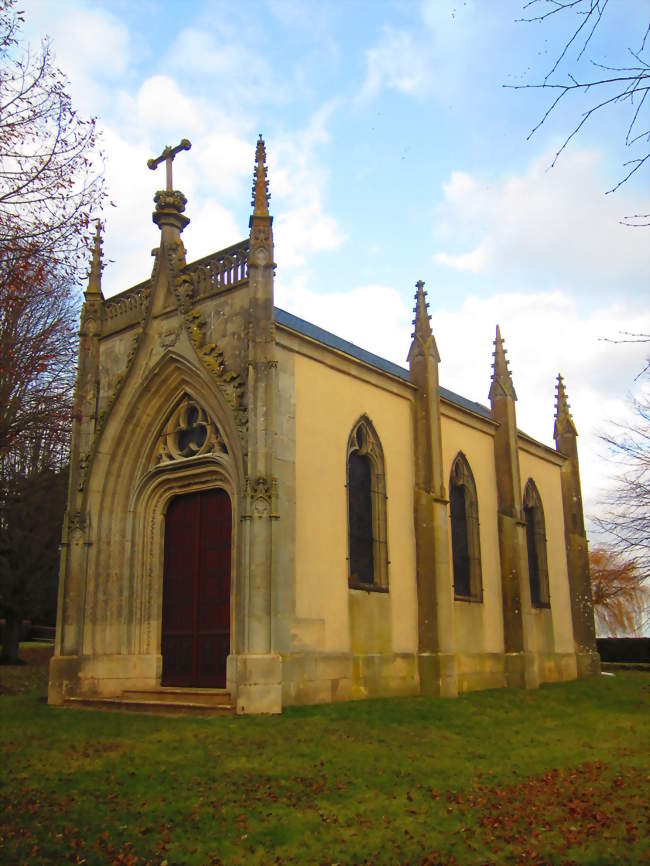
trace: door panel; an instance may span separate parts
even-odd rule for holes
[[[226,660],[230,647],[230,579],[232,522],[230,499],[224,490],[212,490],[178,497],[172,500],[168,509],[165,524],[165,548],[162,631],[163,685],[197,687],[225,687]]]

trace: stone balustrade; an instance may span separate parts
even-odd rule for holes
[[[205,298],[232,287],[247,280],[248,276],[247,258],[250,241],[246,240],[202,259],[187,266],[187,270],[192,277],[195,298]]]
[[[239,285],[248,279],[248,261],[249,239],[239,243],[187,265],[185,271],[192,278],[194,300],[204,299]],[[107,299],[104,304],[104,335],[118,331],[131,326],[140,319],[150,288],[150,280],[147,280],[118,295]]]

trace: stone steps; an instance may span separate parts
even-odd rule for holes
[[[129,701],[152,700],[167,703],[176,703],[180,701],[191,704],[217,706],[230,705],[231,694],[227,689],[206,688],[161,687],[154,690],[126,690],[122,692],[122,698]]]
[[[169,716],[188,715],[214,716],[235,714],[230,694],[226,689],[191,689],[164,687],[150,691],[127,690],[117,696],[107,697],[67,697],[64,702],[64,706],[118,712],[137,712]]]

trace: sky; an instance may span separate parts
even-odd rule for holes
[[[623,109],[591,120],[551,167],[555,153],[580,118],[581,102],[562,105],[529,137],[552,99],[548,91],[512,87],[540,82],[552,66],[574,22],[565,15],[540,24],[521,21],[523,0],[137,0],[20,0],[26,14],[25,35],[34,46],[47,33],[79,114],[96,116],[102,133],[111,206],[106,207],[104,294],[112,295],[148,278],[159,233],[151,220],[153,192],[165,184],[161,168],[155,176],[145,162],[186,136],[193,146],[174,160],[174,187],[186,193],[191,223],[183,235],[189,262],[247,237],[255,140],[260,132],[266,140],[276,256],[276,304],[404,367],[410,343],[415,281],[425,280],[440,360],[441,385],[487,405],[496,323],[502,328],[516,390],[518,427],[552,446],[555,379],[562,372],[577,427],[585,512],[597,516],[602,492],[618,469],[598,437],[630,414],[629,398],[648,386],[639,378],[650,344],[615,344],[623,331],[650,333],[650,230],[620,225],[622,217],[647,212],[650,187],[647,167],[613,194],[606,193],[626,174],[622,164],[636,154],[623,146],[628,115]],[[612,0],[591,44],[593,58],[607,66],[630,65],[629,48],[638,52],[650,13],[648,0]],[[571,53],[558,73],[591,74],[598,69]]]

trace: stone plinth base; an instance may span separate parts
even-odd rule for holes
[[[598,652],[576,652],[577,674],[579,678],[587,678],[600,675],[601,670],[601,660]]]
[[[573,680],[577,678],[576,654],[572,653],[551,653],[543,652],[535,653],[508,653],[504,654],[506,677],[506,683],[508,687],[533,689],[546,682],[559,682]]]
[[[304,652],[283,655],[283,705],[296,705],[326,703],[377,697],[419,695],[419,680],[416,657],[407,653],[373,653],[361,654]]]
[[[99,656],[55,656],[51,659],[49,670],[48,703],[55,705],[61,705],[67,697],[110,697],[119,695],[125,690],[143,690],[159,688],[162,669],[162,657],[158,655],[103,655]]]
[[[503,653],[477,653],[473,654],[461,654],[457,655],[458,685],[459,693],[485,689],[502,688],[506,686],[506,673]]]
[[[237,714],[277,714],[282,712],[282,657],[276,654],[243,654],[239,655],[230,655],[227,660],[227,688],[235,698]]]
[[[512,688],[537,688],[540,682],[537,662],[538,660],[536,654],[520,652],[522,653],[505,653],[504,658],[506,678],[506,686]]]
[[[448,697],[456,697],[459,691],[457,658],[455,654],[435,653],[419,653],[418,660],[421,695]]]

